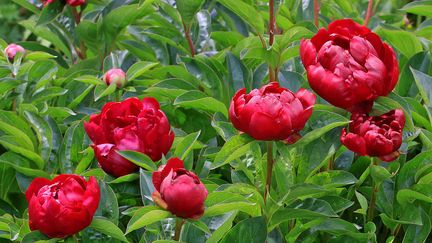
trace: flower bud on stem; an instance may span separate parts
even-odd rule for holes
[[[273,141],[268,141],[267,144],[267,173],[265,189],[264,198],[265,203],[267,203],[267,198],[270,191],[272,179],[272,173],[274,161],[273,154]]]

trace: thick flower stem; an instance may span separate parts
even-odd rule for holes
[[[189,47],[191,56],[194,57],[196,52],[194,46],[192,38],[190,34],[190,28],[189,28],[183,23],[184,30],[185,34],[185,39],[186,37]]]
[[[373,189],[369,206],[368,211],[367,217],[368,221],[372,221],[374,216],[375,210],[376,200],[377,198],[378,186],[373,180],[373,185],[372,183]],[[371,158],[371,166],[370,168],[371,170],[373,165],[378,165],[378,162],[376,158],[372,157]]]
[[[319,15],[320,7],[319,0],[314,0],[314,23],[317,28],[319,25]]]
[[[272,174],[274,162],[273,153],[273,141],[268,141],[267,144],[267,173],[265,189],[264,198],[266,204],[267,202],[267,198],[270,191],[272,179]]]
[[[373,0],[369,0],[369,1],[366,14],[364,24],[364,26],[367,26],[370,20],[372,14]]]
[[[184,219],[178,218],[176,219],[175,234],[172,240],[179,241],[180,237],[181,230],[183,225],[184,225],[185,221]]]

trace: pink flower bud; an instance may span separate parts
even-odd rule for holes
[[[9,44],[5,49],[5,54],[11,63],[12,62],[13,62],[15,57],[17,54],[18,53],[22,53],[23,55],[25,54],[25,50],[22,46],[15,44]]]
[[[121,69],[110,69],[110,70],[106,72],[103,78],[104,82],[108,85],[109,85],[113,83],[119,88],[123,87],[126,83],[127,81],[125,72]]]

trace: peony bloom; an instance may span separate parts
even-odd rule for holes
[[[174,134],[171,130],[169,122],[164,112],[160,110],[160,104],[153,98],[144,98],[142,101],[135,97],[129,98],[121,102],[110,102],[104,105],[100,114],[92,115],[89,122],[84,122],[84,127],[88,135],[94,144],[92,146],[94,150],[96,158],[104,171],[116,177],[122,176],[136,171],[138,167],[118,154],[117,151],[126,150],[131,150],[143,153],[147,155],[154,161],[161,159],[162,155],[166,154],[170,149],[174,139]]]
[[[56,177],[51,181],[44,178],[37,178],[32,181],[26,192],[26,198],[29,204],[28,210],[30,230],[38,230],[49,237],[54,238],[62,238],[73,235],[84,229],[91,224],[94,215],[98,207],[100,198],[100,190],[96,179],[92,176],[87,182],[83,177],[76,175],[69,175],[63,174]]]
[[[312,113],[312,109],[316,99],[314,94],[302,88],[295,94],[288,89],[280,87],[278,83],[274,82],[257,89],[253,89],[248,95],[245,88],[238,91],[233,98],[229,110],[230,119],[236,129],[246,133],[258,140],[290,140],[294,141],[293,137],[299,137],[298,132],[303,129],[307,121],[310,117]]]
[[[126,83],[126,76],[125,72],[121,69],[111,69],[105,73],[103,79],[106,84],[109,85],[112,83],[117,84],[115,85],[119,88],[123,87]]]
[[[204,203],[208,194],[207,190],[200,180],[199,177],[192,172],[184,169],[183,161],[177,158],[172,158],[167,161],[167,164],[160,167],[157,171],[153,172],[152,180],[156,190],[152,196],[155,203],[178,217],[190,219],[198,219],[204,214],[205,208]]]
[[[402,143],[402,133],[405,123],[405,117],[402,110],[396,109],[380,116],[369,116],[365,114],[352,114],[351,121],[348,132],[345,128],[342,131],[341,140],[342,144],[346,146],[347,148],[360,155],[365,156],[365,155],[378,157],[383,161],[389,162],[395,160],[399,155],[398,149],[399,149]]]
[[[333,105],[354,112],[367,113],[371,110],[374,100],[379,96],[386,96],[391,92],[397,83],[399,74],[398,63],[394,52],[392,48],[381,40],[379,36],[372,32],[366,27],[358,24],[350,19],[336,20],[328,25],[328,30],[323,28],[311,39],[302,41],[300,45],[300,56],[307,72],[308,80],[311,87],[318,95]]]
[[[25,54],[25,50],[22,46],[15,44],[11,44],[7,46],[4,51],[6,56],[11,63],[13,62],[15,57],[17,54],[18,53],[22,53],[23,56]]]

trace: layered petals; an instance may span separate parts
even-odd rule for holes
[[[337,20],[329,24],[328,29],[320,29],[316,35],[309,40],[302,40],[300,46],[300,56],[307,72],[308,80],[311,87],[314,91],[324,99],[333,105],[347,110],[351,112],[367,113],[371,110],[373,102],[378,96],[386,96],[392,91],[398,80],[399,72],[398,63],[394,51],[375,34],[366,27],[358,24],[350,19],[345,19],[341,20]]]
[[[192,172],[184,169],[183,161],[177,158],[171,158],[166,165],[160,167],[157,171],[153,172],[153,183],[156,190],[152,196],[155,203],[178,217],[189,219],[197,219],[203,215],[205,210],[205,206],[204,203],[208,194],[207,190],[200,180],[199,177]]]
[[[312,108],[315,103],[316,99],[314,94],[302,88],[295,94],[286,88],[280,87],[278,83],[274,82],[264,86],[260,90],[256,89],[247,94],[245,89],[239,90],[232,99],[229,111],[230,119],[235,128],[248,134],[258,140],[286,140],[293,134],[297,134],[305,125],[312,113]]]
[[[159,103],[153,98],[144,98],[142,101],[137,98],[129,98],[121,102],[108,102],[102,109],[100,114],[92,115],[89,122],[84,122],[84,127],[90,139],[92,140],[96,158],[104,171],[116,177],[122,176],[136,171],[138,167],[118,154],[117,151],[128,150],[136,151],[146,154],[154,161],[160,160],[170,149],[174,139],[174,134],[171,130],[169,122],[165,114],[160,109]]]
[[[28,208],[30,229],[39,231],[52,238],[63,238],[75,234],[89,226],[98,207],[100,199],[100,190],[96,180],[93,176],[87,181],[79,175],[68,175],[64,174],[58,176],[51,181],[43,178],[36,178],[30,185],[26,192],[26,197],[29,204]]]
[[[349,127],[349,132],[345,129],[342,130],[341,141],[348,149],[363,156],[367,155],[369,156],[380,157],[381,160],[388,162],[395,160],[399,155],[398,149],[399,149],[402,143],[402,131],[405,124],[405,117],[402,110],[396,109],[380,116],[370,116],[363,114],[356,113],[352,115]]]

